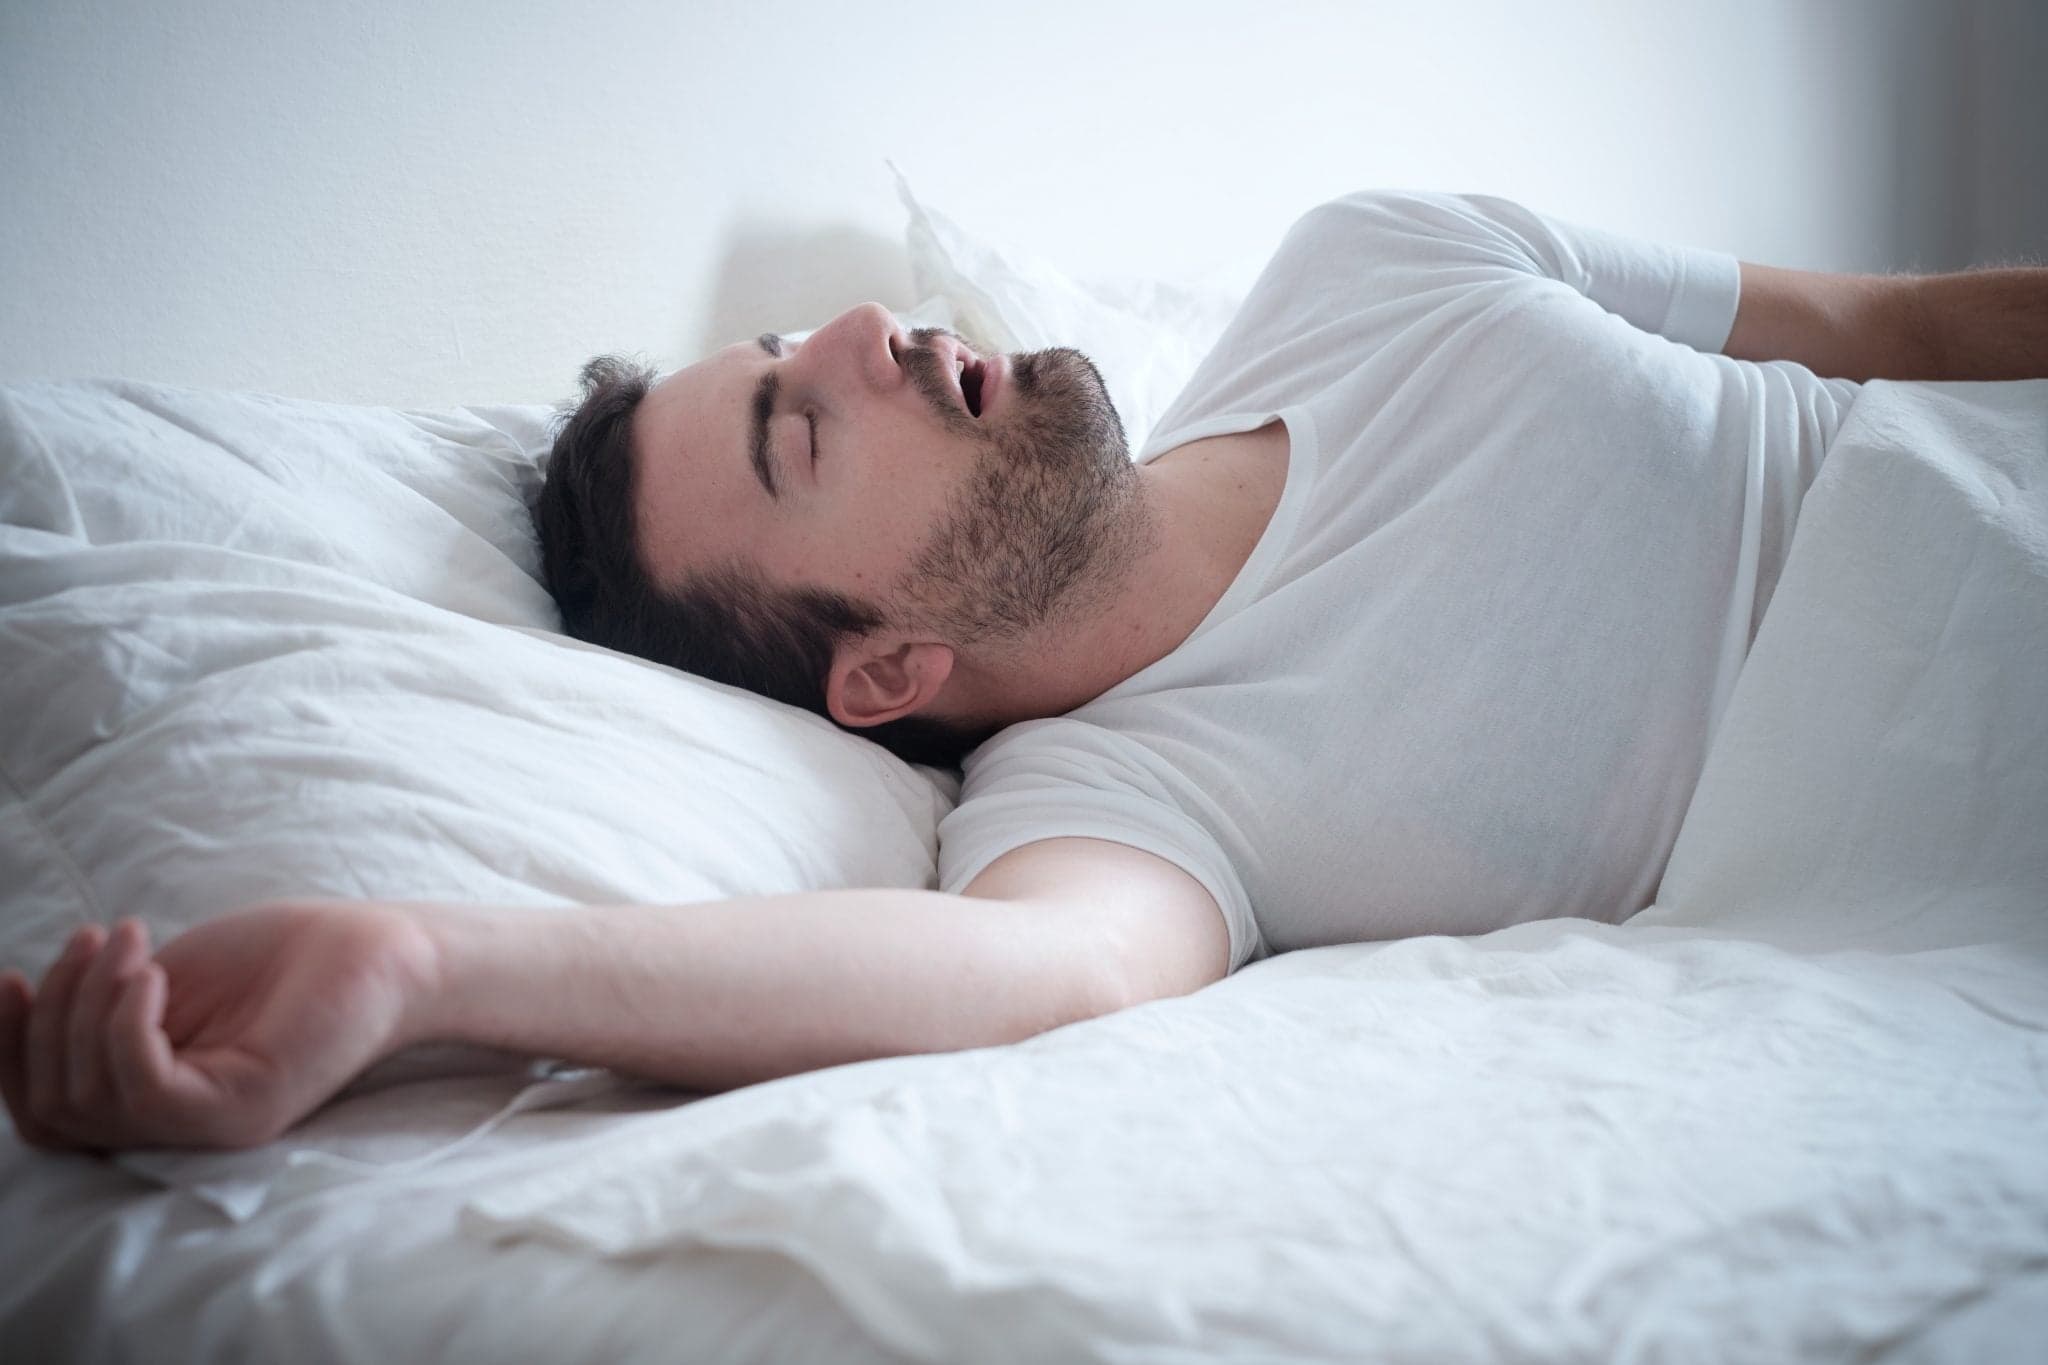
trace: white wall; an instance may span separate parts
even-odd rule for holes
[[[1970,227],[1971,255],[1975,263],[2048,265],[2048,83],[2048,3],[2038,0],[1979,0],[1966,13],[1967,45],[1959,50],[1959,79],[1965,87],[1963,143],[1967,177],[1972,192]]]
[[[670,365],[762,328],[802,328],[861,298],[912,303],[886,156],[964,224],[1024,240],[1075,271],[1182,273],[1256,260],[1311,203],[1371,183],[1503,193],[1553,213],[1795,267],[1940,269],[2044,246],[2040,11],[2027,0],[1782,0],[1388,3],[1055,0],[1019,5],[614,0],[607,4],[72,0],[0,0],[0,377],[109,374],[397,405],[559,400],[588,353],[625,348]]]

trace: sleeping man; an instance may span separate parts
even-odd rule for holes
[[[537,515],[547,576],[569,633],[807,708],[914,761],[963,766],[962,800],[941,824],[938,889],[852,888],[691,904],[501,911],[475,906],[314,901],[258,906],[190,929],[153,953],[138,920],[82,929],[35,989],[17,971],[0,978],[0,1089],[25,1139],[49,1147],[244,1146],[272,1139],[385,1055],[441,1039],[560,1057],[707,1091],[870,1057],[988,1046],[1203,986],[1269,954],[1307,946],[1425,934],[1476,934],[1541,916],[1621,921],[1651,903],[1719,719],[1785,560],[1801,500],[1866,381],[2018,378],[2048,374],[2048,269],[1919,278],[1830,276],[1764,268],[1558,222],[1494,198],[1364,192],[1316,209],[1294,227],[1213,350],[1134,459],[1096,369],[1075,350],[985,355],[949,332],[900,330],[881,306],[856,307],[805,339],[740,342],[663,378],[602,358],[555,442]]]

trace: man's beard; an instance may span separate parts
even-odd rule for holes
[[[976,469],[899,584],[899,598],[956,644],[1015,639],[1054,620],[1082,621],[1112,604],[1128,568],[1150,545],[1150,516],[1121,422],[1094,363],[1076,349],[1056,348],[1012,356],[1005,394],[1008,410],[993,431],[958,409],[938,357],[926,349],[905,354],[912,381],[960,420],[950,424],[978,441]]]

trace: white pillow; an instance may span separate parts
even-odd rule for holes
[[[913,766],[805,711],[565,638],[542,584],[528,507],[537,487],[550,410],[538,406],[405,412],[119,382],[0,388],[0,952],[37,980],[75,924],[138,915],[159,944],[186,925],[256,899],[306,894],[515,903],[675,902],[836,886],[935,884],[936,825],[958,794],[954,776]]]
[[[891,164],[908,218],[906,237],[914,282],[920,297],[938,297],[950,304],[958,330],[972,342],[1006,352],[1072,345],[1095,361],[1121,417],[1133,456],[1141,452],[1153,429],[1239,307],[1257,266],[1248,262],[1221,271],[1206,281],[1168,282],[1146,278],[1080,281],[1023,247],[974,235],[917,198],[904,175]]]

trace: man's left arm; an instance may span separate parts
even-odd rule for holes
[[[1859,276],[1788,270],[1742,262],[1737,313],[1723,353],[1742,360],[1793,360],[1825,377],[1854,380],[1981,381],[2048,378],[2048,268],[2002,268],[1929,276]]]

